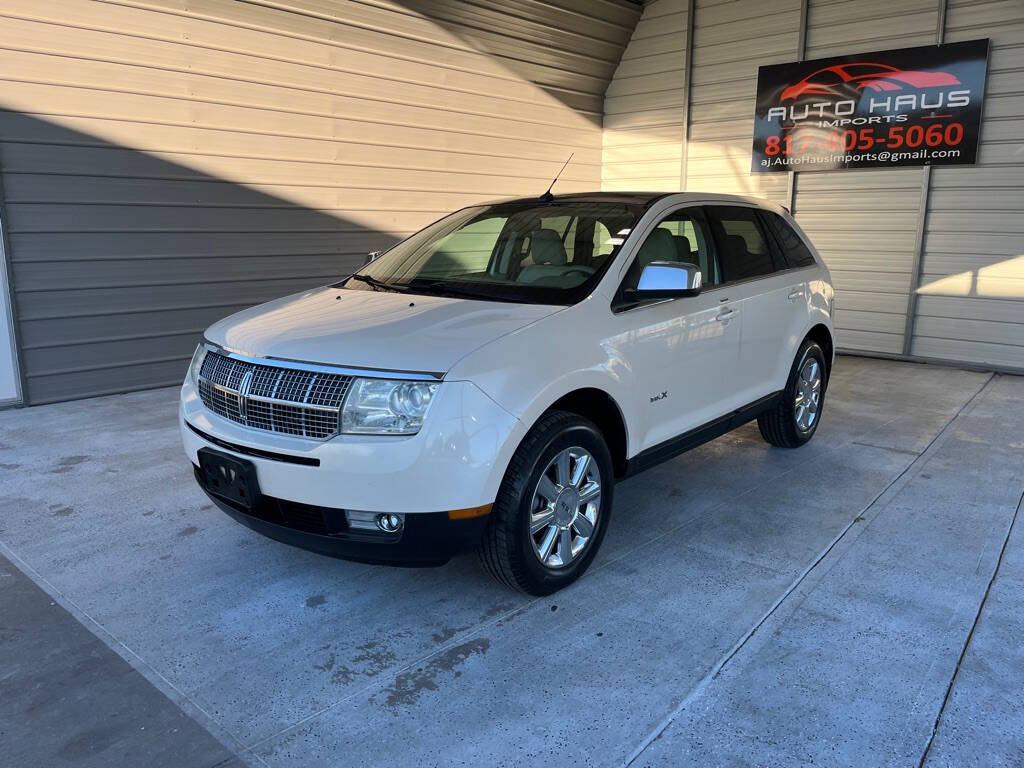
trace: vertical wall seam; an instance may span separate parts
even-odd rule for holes
[[[808,23],[809,0],[801,0],[800,14],[799,19],[797,49],[797,61],[803,61],[806,55],[806,46]],[[788,207],[791,214],[795,214],[796,190],[796,171],[790,171],[788,174],[787,185],[787,191]]]
[[[696,0],[688,0],[684,58],[684,102],[681,131],[681,158],[679,191],[686,191],[687,175],[689,131],[691,109],[692,71]]]
[[[916,309],[918,302],[918,288],[920,288],[930,200],[932,165],[922,167],[921,190],[914,250],[908,286],[908,294],[902,350],[903,356],[910,356],[912,352],[913,338],[916,319]],[[935,42],[940,46],[944,41],[948,0],[938,0]]]
[[[920,283],[928,208],[930,197],[931,165],[927,165],[922,168],[921,189],[916,227],[914,250],[913,255],[908,285],[908,291],[902,349],[902,353],[905,357],[910,355],[911,351],[917,300],[917,289]]]
[[[6,312],[9,325],[10,342],[13,347],[13,363],[16,369],[15,383],[16,393],[15,399],[1,402],[3,406],[14,406],[24,404],[27,390],[20,331],[14,285],[13,265],[10,257],[12,252],[9,246],[5,197],[2,166],[0,166],[0,261],[2,261],[6,283],[6,294],[3,298],[3,305],[0,305],[0,312]]]

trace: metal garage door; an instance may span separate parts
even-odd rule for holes
[[[628,0],[601,0],[597,15],[590,0],[489,0],[477,3],[301,0],[275,2],[212,0],[87,3],[80,0],[7,0],[0,13],[0,151],[15,299],[29,403],[37,403],[179,382],[201,329],[216,318],[268,298],[330,281],[361,262],[365,251],[385,245],[455,207],[483,198],[541,192],[570,151],[576,155],[558,188],[564,191],[596,188],[600,180],[602,95],[640,12]]]
[[[901,354],[922,201],[922,168],[907,168],[799,174],[796,180],[795,211],[797,218],[822,253],[831,270],[836,288],[836,344],[843,349]],[[806,59],[863,51],[934,44],[939,6],[935,0],[865,0],[854,4],[811,0],[808,11]]]
[[[947,42],[992,36],[979,161],[976,167],[935,168],[932,173],[930,199],[911,349],[913,355],[1024,369],[1024,89],[1024,4],[1017,0],[983,2],[952,0],[946,20]]]

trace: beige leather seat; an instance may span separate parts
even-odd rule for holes
[[[641,246],[625,280],[625,285],[629,287],[636,287],[643,269],[649,264],[655,262],[679,262],[675,239],[671,232],[664,228],[659,227],[653,230]]]
[[[567,256],[563,242],[556,231],[549,229],[541,229],[532,233],[530,241],[530,253],[533,263],[523,268],[517,277],[517,282],[526,283],[532,283],[544,278],[561,276],[564,272],[567,264]]]

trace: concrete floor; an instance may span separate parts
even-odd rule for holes
[[[797,452],[771,449],[751,425],[621,484],[604,548],[582,583],[539,601],[508,592],[486,579],[468,557],[431,570],[390,569],[330,560],[263,539],[214,510],[196,488],[178,442],[174,389],[0,412],[0,552],[35,582],[36,598],[13,599],[17,573],[0,580],[0,741],[13,746],[18,765],[113,765],[137,750],[137,763],[202,740],[178,765],[225,765],[233,753],[253,766],[531,765],[552,760],[579,765],[1024,765],[1024,521],[1017,520],[1024,484],[1024,378],[845,357],[839,359],[817,437]],[[114,652],[136,670],[158,701],[136,707],[131,727],[100,730],[80,705],[90,701],[97,720],[140,696],[137,679],[101,686],[108,674],[37,675],[26,634],[43,644],[78,627],[56,629],[37,609],[43,599],[92,631],[99,647],[77,651],[86,670]],[[159,703],[179,706],[195,722],[179,727]],[[35,685],[64,688],[50,698],[18,693]],[[189,729],[196,723],[221,743],[211,745]],[[66,727],[25,728],[43,718]]]

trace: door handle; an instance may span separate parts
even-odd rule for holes
[[[718,314],[716,315],[715,319],[720,322],[726,322],[735,314],[734,310],[727,307],[722,307]]]
[[[788,296],[789,301],[793,302],[804,295],[803,289],[792,289]]]

